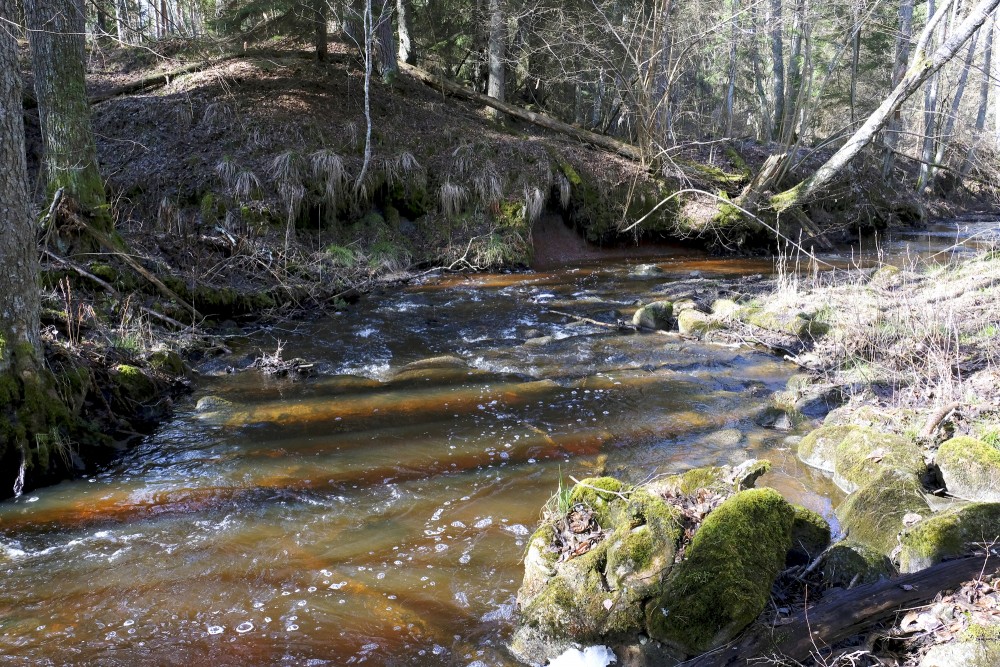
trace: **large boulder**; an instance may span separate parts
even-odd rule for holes
[[[637,636],[644,629],[643,600],[659,595],[667,574],[670,570],[682,535],[680,511],[646,489],[626,487],[616,480],[606,477],[583,480],[572,489],[568,500],[573,509],[568,518],[571,522],[577,512],[591,514],[596,524],[588,534],[599,540],[584,554],[568,557],[552,547],[558,542],[559,533],[568,529],[566,521],[545,524],[531,538],[525,557],[525,578],[517,595],[522,621],[511,643],[511,649],[519,658],[532,663],[542,663],[559,655],[573,642],[614,642]]]
[[[1000,502],[1000,450],[978,439],[961,436],[950,439],[941,445],[936,456],[936,461],[949,494],[968,500],[987,502]]]
[[[818,338],[829,331],[829,326],[807,313],[790,312],[772,307],[759,308],[761,309],[744,308],[742,312],[744,319],[750,324],[772,332],[787,334],[804,339]]]
[[[930,515],[930,509],[924,497],[922,488],[914,476],[891,470],[884,470],[851,495],[835,510],[841,525],[854,541],[859,542],[884,555],[892,554],[898,543],[897,537],[908,523],[917,521]]]
[[[974,503],[945,511],[921,521],[905,532],[901,539],[901,550],[899,554],[900,571],[906,573],[922,570],[947,558],[961,555],[969,550],[974,544],[994,544],[1000,541],[1000,503]]]
[[[767,604],[774,579],[784,566],[796,511],[776,490],[764,488],[743,491],[731,497],[707,516],[688,547],[686,560],[674,567],[661,594],[646,604],[646,626],[651,637],[678,648],[689,655],[702,653],[727,642],[757,617]]]
[[[716,329],[722,328],[722,324],[710,316],[700,311],[693,308],[689,308],[679,312],[677,316],[678,329],[681,334],[698,337],[701,337]]]
[[[825,425],[814,430],[808,434],[799,442],[797,450],[798,458],[808,465],[830,473],[834,472],[837,448],[845,438],[860,427],[850,425]]]
[[[670,328],[673,322],[673,304],[669,301],[657,301],[640,307],[634,314],[632,322],[634,326],[647,329],[665,330]]]
[[[849,493],[870,482],[886,471],[894,471],[911,476],[916,480],[920,480],[926,475],[927,466],[920,448],[910,440],[893,434],[888,434],[868,429],[859,428],[847,434],[836,448],[834,462],[834,482],[845,491]]]
[[[648,484],[646,488],[655,493],[671,496],[690,495],[701,489],[706,489],[725,495],[752,488],[758,479],[770,469],[770,461],[750,459],[734,467],[724,466],[709,466],[692,469],[684,473],[663,477]]]

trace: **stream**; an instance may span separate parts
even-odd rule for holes
[[[522,553],[545,504],[562,482],[606,473],[634,483],[698,466],[767,458],[774,467],[760,482],[829,517],[842,496],[826,477],[797,463],[792,436],[803,434],[760,426],[771,393],[783,388],[796,367],[758,349],[697,343],[674,334],[622,332],[558,314],[566,313],[607,322],[630,317],[636,300],[650,301],[671,282],[730,278],[772,271],[771,260],[717,259],[690,253],[674,258],[614,259],[528,273],[439,276],[369,295],[346,312],[259,333],[249,354],[275,353],[317,361],[324,372],[298,382],[251,372],[198,378],[195,393],[178,404],[174,417],[104,472],[0,502],[0,654],[5,665],[516,665],[503,648],[513,626]],[[894,238],[862,253],[843,252],[825,259],[845,263],[939,253],[960,238],[996,236],[996,221],[954,221]],[[639,262],[656,262],[663,274],[635,275]]]

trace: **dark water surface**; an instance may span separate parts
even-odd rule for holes
[[[559,311],[607,321],[615,310],[629,317],[636,299],[649,300],[672,279],[769,272],[772,262],[689,257],[657,261],[666,274],[636,278],[625,260],[542,273],[440,278],[371,296],[347,313],[260,336],[260,349],[272,352],[280,338],[284,356],[319,360],[338,375],[293,383],[247,374],[207,379],[164,427],[112,468],[94,478],[64,483],[0,504],[0,650],[4,664],[19,665],[510,665],[503,644],[511,629],[524,545],[559,479],[609,473],[635,482],[701,465],[768,457],[776,466],[761,482],[829,516],[840,497],[826,478],[798,465],[782,432],[756,426],[755,418],[796,369],[772,356],[749,349],[700,344],[666,334],[628,335],[554,314]],[[953,225],[910,238],[912,252],[935,252],[953,242]],[[233,402],[232,407],[198,413],[194,402],[208,394]],[[881,252],[905,257],[907,238],[886,243]],[[404,369],[405,365],[441,355],[451,358]]]

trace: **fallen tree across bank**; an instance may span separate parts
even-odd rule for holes
[[[742,638],[730,645],[682,663],[684,667],[722,667],[745,665],[750,659],[777,656],[801,661],[889,617],[904,608],[932,600],[939,592],[955,588],[964,582],[1000,569],[1000,563],[990,563],[988,556],[976,555],[941,563],[916,573],[857,587],[825,600],[791,617],[786,624],[749,630]]]

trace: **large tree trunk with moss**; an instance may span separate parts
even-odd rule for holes
[[[40,300],[38,278],[37,245],[28,207],[28,195],[22,108],[22,96],[16,45],[10,29],[0,29],[0,268],[0,416],[0,498],[18,494],[25,485],[25,472],[29,469],[47,468],[50,464],[49,449],[54,432],[69,414],[52,391],[52,375],[42,367],[39,337]],[[14,16],[14,0],[0,0],[0,16]]]
[[[105,191],[98,168],[97,155],[85,85],[84,46],[85,12],[80,0],[26,0],[25,9],[34,76],[34,85],[39,108],[43,143],[45,176],[50,194],[62,188],[66,197],[74,202],[82,212],[93,217],[91,224],[102,231],[111,232],[111,217],[107,214]]]
[[[799,206],[811,199],[843,171],[847,166],[874,138],[900,106],[946,63],[952,59],[958,51],[981,26],[1000,4],[1000,0],[981,0],[951,33],[949,37],[928,57],[924,51],[928,29],[933,30],[934,18],[929,23],[919,41],[907,70],[901,81],[847,142],[810,177],[786,191],[771,197],[770,204],[773,209],[780,212]]]

